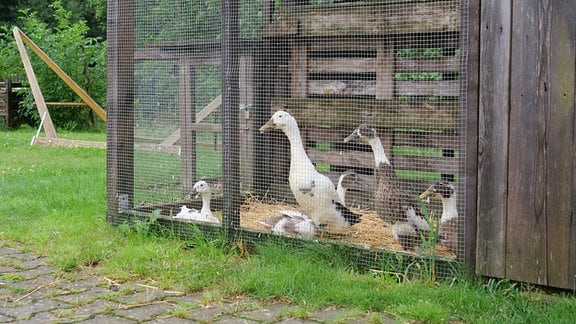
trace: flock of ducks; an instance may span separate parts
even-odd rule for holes
[[[337,186],[326,176],[318,172],[306,153],[297,122],[287,111],[279,110],[258,130],[262,133],[274,129],[282,131],[289,140],[290,148],[289,187],[302,211],[282,210],[279,216],[259,221],[263,226],[273,233],[281,235],[291,235],[304,238],[318,237],[323,231],[340,232],[360,222],[362,216],[347,208],[345,195],[347,190],[361,183],[359,175],[352,171],[346,171],[340,177]],[[433,184],[418,197],[401,188],[395,169],[387,156],[375,129],[367,124],[361,124],[343,142],[364,141],[371,147],[374,155],[374,172],[375,176],[374,203],[375,209],[379,216],[385,223],[390,224],[394,237],[404,250],[412,250],[422,243],[422,238],[428,236],[431,227],[420,209],[420,199],[427,202],[431,199],[441,200],[443,208],[439,229],[439,241],[452,253],[456,253],[458,218],[455,187],[447,181],[438,181]],[[200,211],[182,206],[180,212],[172,218],[214,223],[218,224],[219,220],[213,216],[210,207],[210,186],[204,181],[199,181],[194,186],[191,195],[201,196],[203,204]]]

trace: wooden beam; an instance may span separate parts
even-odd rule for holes
[[[74,147],[84,147],[99,148],[106,149],[108,143],[104,142],[87,141],[79,140],[74,140],[58,138],[53,138],[35,137],[33,143],[38,145],[45,146],[51,146]]]
[[[428,1],[410,1],[402,3],[395,1],[385,2],[377,1],[342,3],[308,6],[283,6],[278,12],[274,14],[269,24],[265,25],[263,32],[265,36],[270,37],[283,35],[318,36],[359,35],[409,34],[454,31],[460,31],[460,0],[440,0],[438,5],[431,6]]]
[[[16,42],[25,70],[34,98],[34,99],[37,104],[37,108],[40,116],[46,116],[44,120],[43,126],[46,136],[50,138],[57,138],[57,135],[42,93],[38,83],[32,66],[23,43],[21,34],[16,26],[13,30],[13,32]]]
[[[180,132],[181,154],[181,179],[183,186],[184,193],[191,191],[196,179],[196,134],[190,127],[195,124],[196,113],[194,113],[195,107],[194,101],[195,99],[195,70],[188,59],[184,58],[179,61],[179,110]]]
[[[459,102],[450,100],[442,101],[416,101],[394,100],[356,99],[324,99],[312,98],[304,99],[282,98],[272,98],[270,114],[280,109],[288,110],[298,121],[300,125],[313,125],[319,127],[348,127],[362,123],[372,123],[375,127],[394,128],[408,128],[424,130],[435,130],[456,131],[460,130],[459,115]]]
[[[196,117],[195,122],[198,123],[202,121],[212,113],[217,110],[217,108],[221,106],[222,100],[222,95],[219,95],[212,101],[203,108],[203,109],[196,113]]]
[[[16,26],[13,31],[15,37],[16,37],[25,43],[36,53],[38,57],[48,65],[70,88],[73,91],[101,118],[105,123],[107,119],[107,114],[105,110],[95,101],[81,88],[77,85],[73,79],[69,76],[54,62],[25,34]]]

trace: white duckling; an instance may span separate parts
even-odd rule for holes
[[[350,226],[360,222],[360,216],[352,212],[346,207],[338,194],[334,185],[330,179],[317,171],[305,152],[298,125],[294,117],[284,111],[280,110],[273,114],[269,121],[260,128],[260,132],[262,133],[270,129],[277,129],[282,130],[287,137],[290,143],[290,161],[289,182],[290,188],[296,200],[307,215],[315,222],[321,226],[325,226],[327,231],[340,231]]]
[[[289,210],[280,211],[281,215],[270,219],[260,220],[260,224],[264,225],[269,230],[274,234],[294,236],[305,238],[311,238],[318,235],[320,232],[320,227],[310,218],[301,212]]]
[[[187,208],[187,206],[183,205],[180,212],[176,215],[172,217],[175,219],[179,219],[199,221],[205,222],[209,222],[219,224],[220,222],[212,213],[210,207],[211,193],[211,189],[207,182],[202,180],[195,183],[192,191],[189,196],[201,196],[202,200],[202,207],[200,211],[193,209]]]
[[[456,253],[457,244],[458,228],[457,193],[453,185],[446,181],[437,181],[423,192],[420,196],[420,199],[426,200],[433,199],[437,199],[442,201],[442,207],[443,209],[440,221],[439,235],[440,243],[446,247],[451,253]]]

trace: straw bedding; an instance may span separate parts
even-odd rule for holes
[[[396,241],[391,233],[390,226],[379,218],[376,212],[369,210],[362,210],[351,208],[351,210],[361,215],[361,222],[339,233],[327,233],[327,237],[368,247],[387,250],[403,251],[401,247]],[[260,222],[260,220],[275,217],[280,215],[279,211],[284,210],[299,210],[294,206],[276,201],[264,201],[251,197],[247,197],[244,203],[241,207],[240,213],[241,227],[262,231],[268,231]],[[447,257],[454,258],[454,255],[441,246],[436,246],[436,254]]]

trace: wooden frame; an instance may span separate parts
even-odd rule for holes
[[[97,103],[82,89],[75,83],[73,79],[69,76],[23,32],[18,27],[14,27],[13,32],[16,42],[36,104],[39,113],[43,118],[42,126],[46,134],[46,138],[42,139],[38,137],[34,138],[32,144],[71,146],[75,146],[106,147],[105,143],[92,142],[88,141],[79,141],[63,139],[58,138],[49,112],[47,106],[50,105],[68,106],[73,105],[82,105],[82,103],[46,103],[36,77],[26,50],[24,44],[28,45],[39,58],[49,66],[57,75],[61,79],[83,100],[84,104],[91,108],[105,123],[107,119],[107,112]]]

